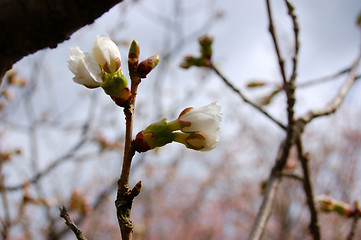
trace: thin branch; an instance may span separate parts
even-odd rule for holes
[[[275,123],[280,127],[285,130],[286,128],[282,123],[277,120],[261,108],[261,107],[254,103],[250,100],[238,89],[221,73],[213,63],[212,62],[210,68],[222,79],[224,83],[228,86],[242,98],[242,100],[250,105],[269,118],[269,119]]]
[[[284,61],[280,53],[278,44],[273,24],[271,9],[269,0],[266,0],[269,20],[270,24],[269,29],[272,36],[279,63],[280,71],[283,79],[285,92],[287,97],[287,109],[288,123],[286,128],[287,134],[279,149],[275,164],[272,169],[267,184],[264,196],[260,209],[257,214],[257,216],[248,239],[251,240],[257,240],[261,238],[272,210],[275,196],[280,182],[282,178],[282,171],[285,165],[290,152],[290,149],[294,142],[295,136],[299,132],[295,132],[294,106],[295,102],[295,82],[297,74],[297,67],[299,46],[298,33],[298,24],[291,4],[286,0],[286,3],[289,10],[288,14],[289,14],[293,22],[295,38],[295,51],[293,59],[293,66],[291,78],[287,82],[284,65]]]
[[[60,208],[60,217],[62,217],[65,221],[66,225],[72,230],[78,240],[87,240],[87,239],[83,234],[81,231],[75,224],[71,219],[68,213],[67,212],[66,208],[63,206],[64,207]]]
[[[311,218],[309,228],[314,240],[319,240],[320,238],[320,231],[318,223],[318,216],[314,201],[314,197],[309,168],[309,159],[308,155],[303,152],[303,148],[302,143],[300,137],[296,142],[299,161],[301,162],[303,173],[303,186],[306,196],[308,208],[310,212]]]
[[[289,82],[292,84],[294,84],[295,80],[296,80],[297,72],[298,61],[300,45],[299,36],[299,27],[297,19],[297,17],[294,12],[294,8],[291,3],[287,0],[286,1],[286,2],[288,9],[288,13],[291,18],[293,23],[294,35],[294,49],[293,64],[292,73]]]
[[[297,88],[303,88],[323,83],[334,80],[338,77],[341,76],[346,73],[350,72],[351,68],[350,69],[349,67],[342,70],[332,74],[322,77],[308,80],[302,83],[297,84]],[[360,77],[359,75],[358,77]]]
[[[274,166],[271,171],[270,175],[268,179],[262,203],[258,212],[250,234],[247,240],[256,240],[261,239],[268,220],[271,214],[273,207],[273,205],[277,190],[282,178],[282,170],[284,167],[292,145],[290,141],[286,138],[281,144],[279,148],[278,154],[276,158],[276,162]]]
[[[141,188],[141,182],[138,182],[134,188],[131,191],[128,186],[129,182],[129,178],[132,160],[135,153],[135,150],[132,145],[133,117],[137,90],[141,80],[137,73],[138,67],[139,47],[137,44],[138,52],[136,53],[135,48],[133,50],[131,45],[131,50],[135,52],[129,52],[129,58],[130,60],[131,54],[135,54],[136,58],[133,56],[136,62],[128,61],[129,74],[131,79],[131,98],[128,106],[124,107],[124,111],[126,123],[126,133],[125,137],[124,150],[123,163],[120,177],[118,181],[116,201],[115,200],[115,205],[117,212],[117,218],[121,233],[122,240],[131,240],[134,226],[130,219],[130,216],[133,200],[139,193]]]
[[[10,214],[9,207],[9,200],[7,195],[7,191],[4,188],[4,181],[3,166],[4,160],[0,160],[0,193],[4,211],[4,219],[1,219],[2,231],[1,230],[2,239],[4,240],[8,239],[9,235],[9,229],[11,226]]]
[[[266,0],[268,17],[269,21],[269,30],[271,34],[276,52],[279,64],[281,76],[285,85],[287,83],[287,79],[285,71],[284,61],[282,57],[280,52],[279,45],[276,35],[273,22],[272,13],[271,9],[270,2],[269,0]]]
[[[60,157],[42,171],[37,173],[37,174],[27,181],[27,183],[34,184],[36,184],[40,179],[48,174],[54,169],[60,165],[72,159],[72,158],[75,154],[87,141],[87,134],[89,130],[90,126],[90,122],[92,121],[93,117],[94,110],[94,106],[96,99],[96,95],[93,95],[89,109],[87,120],[83,125],[82,128],[78,142],[66,153],[64,155]],[[23,188],[23,183],[12,186],[5,187],[6,191],[11,191],[22,190]]]
[[[287,178],[296,180],[301,182],[303,181],[303,177],[300,176],[292,173],[291,174],[289,173],[282,173],[282,177],[286,177]]]
[[[361,215],[360,212],[360,210],[358,208],[358,204],[354,204],[356,205],[355,214],[353,217],[353,221],[352,224],[351,229],[347,237],[347,240],[353,240],[353,238],[354,238],[357,226],[359,220]]]
[[[352,67],[346,80],[333,100],[328,105],[323,108],[319,110],[314,110],[309,112],[304,116],[301,118],[305,125],[307,123],[318,117],[320,117],[328,115],[335,112],[340,106],[342,103],[346,95],[349,91],[356,79],[356,73],[361,61],[361,50],[356,60]]]

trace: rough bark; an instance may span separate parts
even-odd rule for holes
[[[25,56],[47,47],[54,48],[60,43],[69,38],[72,33],[84,26],[91,23],[100,16],[122,0],[0,0],[0,27],[1,31],[0,38],[0,79],[6,71],[11,68],[13,64]]]

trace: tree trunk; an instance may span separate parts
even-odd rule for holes
[[[105,12],[123,0],[0,0],[0,28],[1,32],[0,37],[0,82],[5,72],[11,68],[13,64],[25,56],[47,47],[54,48],[60,43],[69,38],[72,33],[84,26],[91,23]]]

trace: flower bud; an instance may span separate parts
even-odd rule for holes
[[[252,81],[247,84],[247,88],[255,88],[265,86],[265,82],[256,80],[254,81]]]
[[[128,63],[129,71],[134,73],[138,65],[139,59],[140,50],[138,42],[135,40],[133,40],[130,47],[128,57]]]
[[[184,144],[187,148],[199,151],[207,151],[211,150],[215,148],[218,142],[219,138],[217,133],[202,132],[184,133],[179,132],[175,132],[175,137],[174,141]]]
[[[112,100],[119,106],[121,107],[125,107],[129,106],[129,105],[131,98],[131,93],[128,87],[126,87],[121,91],[121,95],[118,97],[112,97],[111,95]]]
[[[345,202],[337,200],[328,195],[320,195],[316,197],[316,202],[318,203],[320,210],[324,211],[325,212],[335,212],[342,216],[344,216],[348,217],[352,215],[353,211],[351,205]]]
[[[122,97],[122,90],[125,88],[127,88],[127,80],[126,78],[120,70],[113,74],[107,74],[106,72],[103,78],[104,80],[101,86],[106,94],[111,96],[114,97]]]
[[[175,137],[171,130],[169,130],[168,125],[166,121],[167,119],[165,118],[163,119],[150,125],[144,130],[138,133],[133,141],[133,146],[136,151],[140,152],[144,152],[157,147],[161,147],[173,141]]]
[[[138,76],[141,78],[146,78],[147,74],[149,73],[156,67],[160,60],[160,56],[158,55],[154,55],[144,60],[139,64],[138,69]]]
[[[209,67],[211,64],[210,60],[205,58],[198,58],[191,56],[185,56],[182,63],[180,65],[181,68],[187,69],[193,66],[200,67]]]
[[[212,55],[212,49],[213,37],[209,36],[210,35],[206,35],[200,38],[199,37],[199,41],[201,49],[200,49],[202,57],[208,59],[210,59]]]
[[[143,182],[139,181],[137,183],[131,191],[130,196],[133,198],[139,195],[140,192],[142,187],[142,183]]]
[[[198,108],[187,108],[182,111],[179,116],[177,120],[180,125],[180,130],[184,132],[195,132],[199,131],[206,132],[218,132],[220,129],[220,124],[221,120],[220,111],[221,108],[215,102],[206,106]]]

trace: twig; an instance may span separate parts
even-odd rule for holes
[[[306,81],[302,83],[297,84],[297,88],[302,88],[307,87],[318,84],[324,83],[330,81],[331,81],[344,74],[350,72],[351,68],[346,68],[342,70],[332,74],[322,77],[309,80]]]
[[[72,230],[78,240],[87,240],[86,238],[81,231],[74,223],[71,219],[68,213],[67,212],[66,208],[63,206],[64,207],[60,208],[60,217],[62,217],[65,221],[66,225]]]
[[[276,52],[279,64],[281,74],[284,84],[288,83],[287,82],[287,79],[285,71],[284,62],[279,49],[279,46],[275,31],[273,21],[271,8],[269,0],[266,0],[267,8],[269,23],[269,30],[271,34]]]
[[[286,173],[282,173],[282,177],[287,177],[285,178],[293,179],[299,181],[303,182],[301,181],[303,181],[303,177],[300,176],[295,174]]]
[[[0,160],[0,190],[1,198],[4,209],[4,219],[1,219],[2,231],[1,230],[2,239],[4,240],[8,239],[9,235],[9,229],[11,226],[10,214],[9,207],[9,200],[7,195],[7,191],[4,188],[4,182],[3,165],[3,161],[5,160]]]
[[[128,61],[129,74],[131,79],[131,92],[132,96],[130,102],[128,106],[124,108],[124,112],[126,121],[126,132],[124,150],[123,163],[120,177],[118,181],[118,186],[116,199],[115,204],[117,212],[117,216],[118,222],[121,232],[121,236],[123,240],[131,240],[134,226],[130,219],[130,216],[133,200],[139,193],[141,188],[141,182],[138,182],[134,188],[131,191],[128,186],[129,182],[129,176],[131,167],[132,159],[135,153],[135,151],[132,145],[133,118],[135,102],[137,93],[138,86],[141,82],[141,78],[137,74],[139,51],[138,45],[138,52],[136,58],[136,62],[132,62]],[[129,52],[129,59],[131,57]]]
[[[238,89],[221,73],[213,63],[211,63],[210,69],[212,69],[224,82],[227,86],[228,86],[242,98],[242,100],[250,105],[266,116],[280,127],[283,129],[286,129],[286,127],[280,122],[273,117],[261,108],[261,107],[254,103],[250,100]]]
[[[303,186],[306,196],[308,208],[310,212],[311,218],[309,228],[314,240],[319,240],[320,238],[320,231],[318,223],[318,216],[314,201],[314,196],[312,187],[310,174],[309,167],[309,157],[303,152],[303,148],[302,143],[300,137],[296,142],[297,149],[299,161],[301,162],[303,173]]]
[[[348,76],[346,80],[335,97],[332,102],[331,102],[325,107],[321,109],[308,112],[305,116],[302,117],[302,121],[304,121],[304,124],[308,123],[314,119],[315,118],[328,115],[335,112],[340,106],[342,103],[346,95],[349,91],[356,79],[356,72],[360,64],[361,58],[361,50],[356,60],[352,67]]]
[[[358,222],[360,218],[360,211],[358,207],[358,205],[356,202],[355,207],[355,215],[353,216],[353,220],[352,224],[351,229],[347,237],[347,240],[352,240],[354,238]]]
[[[279,184],[282,178],[282,169],[284,168],[287,159],[289,155],[290,149],[292,145],[291,139],[286,138],[281,144],[279,148],[278,154],[276,158],[276,162],[271,171],[269,178],[268,178],[263,200],[257,215],[250,234],[247,240],[256,240],[261,239],[262,236],[273,207],[273,204]]]
[[[275,164],[272,169],[267,184],[264,196],[260,209],[257,214],[257,216],[248,239],[251,240],[257,240],[261,238],[271,213],[275,196],[280,182],[282,178],[282,171],[289,155],[290,149],[294,142],[295,136],[298,132],[295,132],[294,105],[295,103],[295,82],[297,74],[297,67],[299,46],[298,33],[298,25],[295,14],[294,14],[292,5],[286,0],[286,3],[289,10],[289,14],[293,22],[295,39],[295,51],[293,59],[293,63],[292,74],[289,81],[288,81],[285,73],[284,62],[279,50],[279,46],[274,29],[270,4],[269,0],[266,0],[269,20],[270,23],[269,30],[272,36],[277,56],[287,98],[287,109],[288,123],[286,129],[287,134],[279,149]]]
[[[94,112],[94,103],[96,99],[94,94],[89,108],[89,109],[87,121],[84,123],[80,137],[77,143],[66,153],[43,170],[39,172],[34,176],[30,179],[27,182],[31,184],[36,184],[40,179],[48,174],[54,169],[58,166],[66,162],[67,161],[71,160],[74,155],[87,141],[87,134],[89,130],[90,124],[92,120],[92,116]],[[12,186],[5,187],[6,191],[11,191],[22,190],[24,185],[23,183]]]

